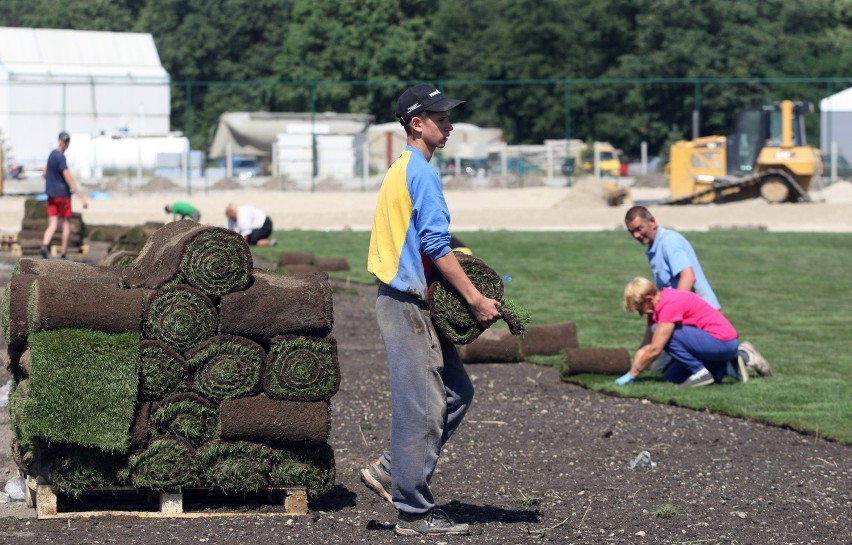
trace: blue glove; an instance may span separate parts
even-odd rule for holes
[[[615,384],[620,385],[625,385],[630,383],[634,381],[635,379],[629,372],[615,380]]]

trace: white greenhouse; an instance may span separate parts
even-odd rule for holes
[[[50,150],[55,148],[59,131],[71,133],[73,150],[76,135],[92,137],[102,135],[110,137],[168,135],[170,123],[170,79],[160,60],[153,38],[150,34],[0,27],[0,137],[4,142],[6,159],[34,170],[43,167]]]

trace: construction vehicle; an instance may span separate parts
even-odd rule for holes
[[[598,168],[601,175],[616,177],[621,176],[621,172],[622,164],[619,158],[617,150],[608,142],[597,142],[591,146],[584,146],[580,154],[580,163],[583,172],[590,173],[594,172],[595,153],[597,152]]]
[[[670,198],[662,204],[696,204],[762,197],[772,203],[809,201],[808,190],[813,177],[823,174],[823,165],[819,150],[806,144],[804,114],[814,112],[813,103],[785,100],[775,104],[747,107],[739,111],[734,135],[726,136],[710,136],[674,143],[670,149],[670,162],[665,166],[669,182]]]

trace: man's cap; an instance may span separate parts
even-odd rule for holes
[[[465,105],[465,101],[444,97],[442,93],[432,85],[426,84],[420,84],[409,88],[398,98],[396,110],[395,114],[399,121],[404,125],[418,114],[424,111],[429,111],[444,112]]]
[[[63,131],[61,132],[60,132],[58,136],[58,140],[65,142],[69,142],[70,140],[70,136],[67,132]]]

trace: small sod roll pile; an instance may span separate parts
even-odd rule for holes
[[[76,496],[96,487],[128,485],[152,491],[178,491],[185,488],[205,488],[240,494],[276,486],[305,486],[312,497],[329,491],[335,479],[334,453],[330,445],[330,401],[339,388],[340,372],[335,339],[330,335],[333,325],[332,293],[326,272],[284,277],[253,270],[250,249],[238,234],[186,220],[170,223],[154,233],[130,263],[97,266],[66,261],[21,259],[0,299],[0,326],[8,347],[8,361],[14,379],[10,405],[16,463],[24,474],[45,478],[63,492]]]

